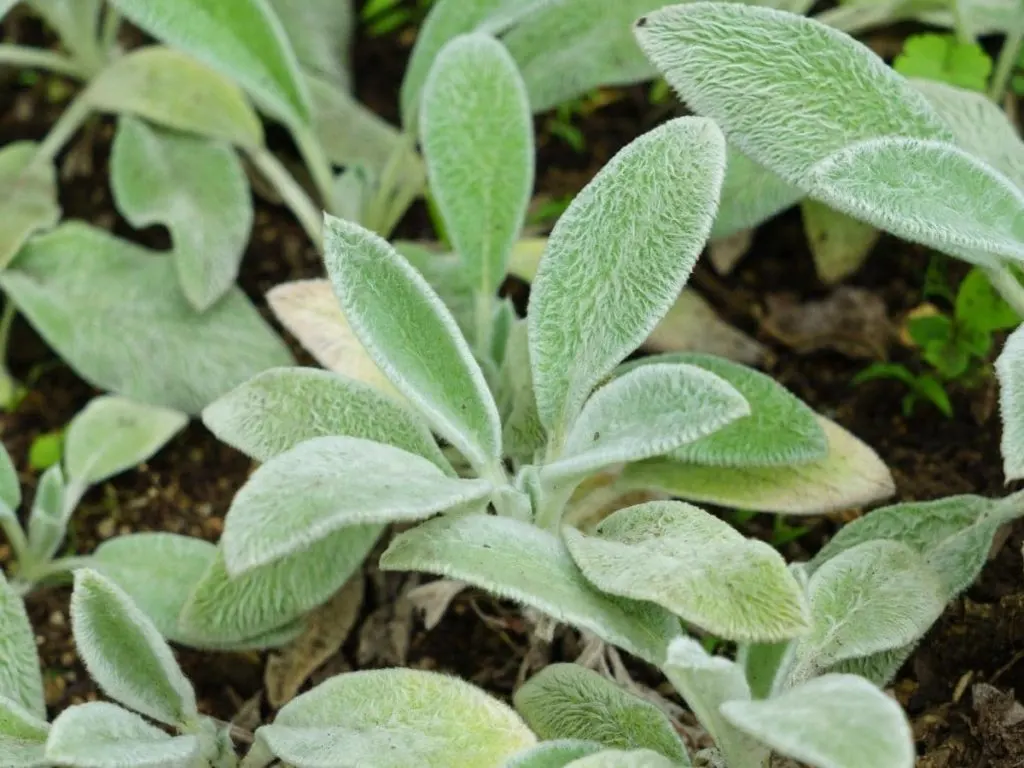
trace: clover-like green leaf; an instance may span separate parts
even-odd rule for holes
[[[597,391],[587,402],[566,438],[558,460],[543,467],[541,479],[580,477],[612,465],[666,454],[687,443],[699,440],[749,414],[750,408],[746,400],[723,379],[697,366],[665,363],[640,366],[617,378]]]
[[[530,355],[539,413],[556,442],[565,436],[593,388],[644,340],[675,301],[703,247],[712,222],[724,169],[724,140],[713,122],[697,118],[678,118],[642,136],[618,153],[576,198],[554,227],[532,288],[529,313]]]
[[[4,628],[0,636],[0,695],[36,717],[45,719],[46,713],[42,679],[34,632],[28,619],[22,599],[12,590],[5,577],[0,572],[0,625]]]
[[[68,481],[84,485],[93,485],[133,467],[149,459],[187,425],[188,419],[185,414],[160,407],[147,405],[120,396],[107,395],[94,398],[71,420],[66,433],[64,447],[64,463]]]
[[[26,710],[23,706],[0,693],[0,747],[8,768],[43,768],[46,764],[44,757],[44,751],[49,729],[48,723],[39,716]]]
[[[356,26],[355,13],[351,3],[332,0],[270,0],[270,6],[280,21],[289,40],[304,70],[328,82],[336,88],[348,90],[351,84],[351,65],[349,60],[353,34]]]
[[[562,532],[575,562],[587,579],[604,592],[660,605],[689,622],[723,638],[750,642],[774,642],[802,634],[809,626],[809,614],[801,587],[787,569],[784,560],[769,544],[744,537],[726,523],[696,507],[677,501],[655,501],[623,509],[603,520],[592,537],[568,527]]]
[[[818,276],[826,283],[835,283],[856,272],[864,263],[882,234],[874,227],[831,208],[815,200],[807,199],[801,205],[804,226]]]
[[[480,33],[457,37],[441,50],[425,83],[420,113],[420,130],[433,198],[439,209],[455,251],[461,256],[468,282],[483,294],[492,294],[503,282],[510,251],[522,227],[534,180],[533,124],[526,91],[512,58],[496,39]]]
[[[395,447],[358,438],[329,436],[309,439],[260,466],[236,495],[226,516],[222,544],[229,573],[236,576],[303,550],[344,527],[417,521],[459,506],[485,500],[494,489],[489,481],[450,478],[428,460]]]
[[[382,557],[379,566],[385,570],[422,571],[469,582],[500,596],[524,603],[556,619],[593,632],[601,638],[653,663],[660,663],[670,640],[679,634],[678,621],[658,606],[605,595],[590,585],[577,568],[561,540],[534,525],[509,518],[484,515],[468,515],[461,517],[440,517],[422,524],[396,537]]]
[[[134,117],[122,116],[112,146],[110,164],[112,190],[119,211],[136,229],[162,223],[170,231],[178,277],[185,296],[197,311],[205,312],[234,284],[248,242],[253,221],[253,205],[245,172],[233,148],[217,140],[173,133],[152,127]]]
[[[477,469],[492,468],[501,456],[500,417],[482,373],[454,319],[423,277],[383,239],[357,225],[330,216],[326,217],[325,262],[345,316],[371,358],[393,384],[417,408],[440,435],[451,442]]]
[[[828,454],[828,439],[813,410],[768,376],[746,366],[715,356],[697,353],[674,353],[647,357],[620,367],[621,372],[656,363],[686,364],[706,370],[726,382],[747,401],[750,409],[749,415],[737,419],[706,436],[672,451],[670,456],[679,461],[711,466],[777,466],[805,463],[825,458]]]
[[[960,40],[956,34],[921,34],[908,37],[904,43],[902,52],[893,60],[893,70],[908,78],[920,78],[981,92],[986,90],[989,76],[992,70],[992,61],[978,42]]]
[[[223,139],[245,148],[254,148],[263,145],[262,124],[245,94],[233,81],[181,51],[161,46],[147,46],[130,52],[102,70],[86,91],[85,98],[94,109],[106,112],[135,115],[167,128]]]
[[[298,61],[288,41],[283,27],[266,0],[234,0],[230,3],[211,4],[200,0],[112,0],[113,5],[138,27],[170,45],[185,51],[242,85],[277,116],[292,124],[307,124],[311,119],[309,96],[299,70]]]
[[[811,607],[812,631],[797,647],[797,665],[808,675],[846,659],[865,656],[897,648],[919,639],[941,614],[948,600],[938,574],[923,557],[908,546],[895,541],[873,540],[845,550],[820,566],[808,583],[808,597]]]
[[[804,192],[747,156],[730,143],[727,148],[725,174],[722,188],[720,205],[710,235],[713,240],[723,239],[744,230],[757,226],[798,202],[804,196]]]
[[[515,755],[505,764],[505,768],[563,768],[579,758],[594,754],[602,750],[601,745],[595,742],[589,742],[577,740],[564,739],[560,740],[544,741],[529,749]]]
[[[53,723],[46,746],[45,755],[48,761],[78,768],[190,768],[200,756],[200,740],[196,735],[171,736],[151,725],[137,715],[106,702],[90,702],[70,707],[61,713]]]
[[[536,738],[511,708],[475,687],[456,678],[434,672],[406,669],[358,671],[333,677],[283,706],[272,724],[261,727],[256,735],[278,758],[298,766],[329,765],[338,767],[372,765],[376,768],[404,768],[413,764],[427,768],[473,768],[502,765],[509,756],[536,743]]]
[[[729,701],[721,707],[722,714],[732,725],[769,746],[781,754],[820,768],[913,768],[917,759],[909,724],[899,704],[867,681],[853,675],[826,675],[787,691],[774,698],[757,701]]]
[[[3,215],[0,226],[0,270],[4,269],[33,234],[54,227],[61,218],[61,208],[57,200],[56,171],[52,164],[32,162],[38,148],[37,144],[25,141],[7,143],[0,151],[0,211]]]
[[[219,439],[258,461],[266,461],[312,438],[328,436],[348,436],[387,444],[424,457],[450,475],[451,470],[428,427],[405,407],[372,386],[325,371],[293,367],[267,370],[236,388],[203,410],[203,422]]]
[[[643,50],[685,101],[697,113],[715,120],[736,148],[792,184],[802,187],[805,175],[814,164],[857,141],[890,135],[920,139],[950,139],[951,134],[923,97],[877,55],[847,35],[821,23],[781,11],[738,4],[699,2],[663,8],[637,21],[635,33]]]
[[[575,664],[553,664],[543,669],[515,692],[514,701],[516,709],[535,733],[543,740],[572,739],[600,743],[603,747],[622,749],[649,749],[671,759],[676,765],[689,763],[686,750],[666,715],[654,705],[628,692],[598,673]]]
[[[657,490],[686,499],[735,508],[791,514],[815,514],[867,504],[891,496],[896,488],[889,470],[873,450],[831,420],[818,416],[818,421],[828,439],[829,453],[824,459],[801,464],[767,467],[735,467],[705,466],[681,462],[671,458],[657,458],[628,465],[617,483],[623,490],[638,489]]]
[[[291,354],[237,287],[203,315],[195,312],[180,291],[173,263],[167,258],[80,223],[68,223],[46,235],[32,239],[8,270],[0,274],[0,285],[37,330],[80,375],[94,385],[137,400],[194,414],[218,397],[264,369],[291,364]]]
[[[259,646],[253,640],[270,640],[267,645],[280,645],[280,636],[289,634],[288,626],[309,611],[328,600],[362,564],[383,531],[381,525],[360,525],[346,527],[310,545],[307,549],[235,578],[229,576],[221,549],[187,599],[179,617],[179,630],[191,646],[214,648],[235,645]]]
[[[197,716],[195,695],[191,685],[180,670],[169,647],[151,622],[133,603],[125,592],[93,569],[76,570],[70,611],[77,650],[91,676],[106,694],[133,710],[170,725],[182,725]]]

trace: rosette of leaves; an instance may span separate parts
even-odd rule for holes
[[[437,257],[412,248],[401,252],[354,223],[327,218],[325,258],[336,300],[295,303],[292,324],[334,370],[282,369],[260,375],[205,409],[204,422],[219,437],[262,463],[231,504],[217,558],[185,600],[175,627],[214,642],[236,642],[285,627],[335,592],[359,566],[389,523],[417,524],[394,540],[380,563],[384,569],[425,571],[475,584],[586,630],[657,663],[683,621],[732,639],[778,640],[806,630],[806,601],[781,558],[768,546],[747,539],[699,508],[676,501],[638,508],[613,541],[575,533],[579,509],[644,491],[800,513],[866,502],[892,493],[891,477],[873,452],[760,373],[709,356],[657,357],[619,367],[672,305],[702,250],[718,199],[724,155],[722,136],[709,120],[685,118],[672,121],[629,144],[576,198],[552,232],[535,279],[526,320],[495,295],[520,229],[533,177],[529,105],[513,59],[495,39],[479,34],[456,38],[439,56],[425,87],[420,119],[432,190],[459,256]],[[617,580],[613,573],[623,559],[640,563]]]

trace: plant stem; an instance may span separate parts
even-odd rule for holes
[[[974,36],[971,32],[968,22],[963,10],[962,4],[962,0],[949,0],[951,13],[953,17],[954,25],[954,31],[957,38],[961,43],[970,44],[975,42]]]
[[[20,572],[17,580],[11,584],[17,594],[23,596],[29,593],[39,582],[55,576],[68,574],[79,568],[88,567],[93,563],[92,558],[87,556],[68,556],[34,566],[30,565]]]
[[[8,295],[6,298],[2,313],[0,313],[0,370],[6,370],[7,356],[13,323],[17,313],[17,307]]]
[[[1018,315],[1024,318],[1024,288],[1011,271],[1005,265],[996,267],[988,267],[984,269],[993,287]]]
[[[121,24],[121,15],[112,3],[108,3],[105,8],[100,34],[100,45],[102,49],[108,57],[115,47],[117,43]]]
[[[1009,29],[998,58],[992,78],[988,95],[997,104],[1001,101],[1009,83],[1013,71],[1024,43],[1024,9],[1016,20],[1016,24]]]
[[[63,148],[89,117],[91,113],[91,107],[86,98],[88,91],[81,94],[71,103],[51,129],[37,150],[33,163],[52,163]]]
[[[311,175],[321,200],[322,208],[329,212],[334,212],[334,177],[332,167],[317,136],[308,127],[302,126],[292,127],[292,135]]]
[[[246,150],[252,162],[281,195],[286,205],[293,213],[315,246],[319,249],[322,244],[322,217],[316,206],[309,196],[274,154],[264,147]]]
[[[43,69],[79,80],[87,79],[87,72],[79,63],[67,56],[52,51],[10,44],[0,44],[0,64],[22,68]]]
[[[411,134],[405,133],[396,144],[391,153],[379,179],[376,193],[367,209],[363,225],[385,238],[389,236],[401,214],[395,215],[394,198],[398,198],[397,192],[406,186],[399,187],[398,182],[401,177],[399,171],[407,155],[413,150],[415,139]]]

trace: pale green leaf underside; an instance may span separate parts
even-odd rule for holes
[[[47,760],[80,768],[189,768],[199,756],[200,742],[195,735],[171,737],[133,713],[104,702],[90,702],[85,704],[72,706],[59,715],[52,725],[45,753]]]
[[[259,729],[256,736],[265,741],[275,754],[293,764],[359,768],[370,764],[378,768],[405,768],[414,764],[426,768],[475,768],[500,765],[511,755],[536,743],[536,738],[510,707],[471,685],[456,678],[433,672],[405,669],[390,669],[357,672],[334,676],[281,708],[273,724]]]
[[[315,607],[327,601],[362,564],[383,531],[383,525],[349,526],[313,544],[306,550],[233,579],[228,576],[221,550],[186,602],[179,620],[180,630],[187,634],[189,644],[199,647],[215,647],[236,644],[246,644],[269,633],[275,634]]]
[[[710,235],[711,240],[723,239],[744,230],[755,227],[795,204],[804,196],[804,192],[748,157],[730,143],[727,147],[726,169],[721,194],[721,202]]]
[[[576,567],[564,545],[558,538],[528,523],[486,515],[470,515],[459,518],[442,517],[427,522],[396,537],[380,560],[381,569],[423,571],[469,582],[500,596],[527,604],[559,620],[593,632],[603,639],[653,663],[663,660],[668,642],[679,633],[677,620],[657,606],[604,595],[590,585]]]
[[[307,72],[328,81],[336,88],[348,90],[351,84],[351,71],[350,52],[356,21],[353,4],[348,0],[270,0],[271,7],[279,19],[303,69]]]
[[[5,697],[35,716],[45,719],[46,711],[43,690],[43,684],[34,632],[28,619],[23,601],[10,587],[4,576],[0,572],[0,627],[4,628],[0,634],[0,696]]]
[[[811,634],[801,640],[797,653],[800,663],[812,668],[823,669],[843,660],[895,649],[920,638],[942,612],[948,601],[938,575],[916,551],[898,542],[879,540],[865,543],[845,551],[824,563],[809,580],[808,591],[813,625]]]
[[[652,364],[639,367],[615,379],[600,389],[587,401],[567,437],[559,460],[542,468],[541,478],[580,477],[614,464],[640,460],[668,453],[687,443],[701,439],[749,414],[750,408],[745,399],[723,379],[696,366],[680,364]]]
[[[398,241],[391,244],[427,281],[452,314],[466,338],[470,338],[475,327],[476,299],[476,288],[467,278],[467,272],[458,254],[441,254],[414,242],[406,241]]]
[[[261,465],[237,493],[225,519],[222,545],[229,573],[236,576],[301,551],[345,527],[417,521],[456,507],[484,500],[494,490],[490,482],[449,477],[428,460],[394,447],[357,438],[331,436],[310,439]]]
[[[618,482],[623,489],[653,489],[695,501],[749,510],[795,514],[815,514],[862,505],[889,497],[895,491],[891,473],[871,448],[830,420],[818,415],[818,420],[828,440],[830,454],[824,459],[803,464],[775,467],[708,467],[679,462],[669,458],[657,458],[627,466]]]
[[[802,634],[810,624],[802,589],[789,572],[782,557],[767,543],[742,537],[734,528],[698,508],[681,502],[659,501],[630,507],[612,514],[599,525],[593,537],[567,527],[563,532],[569,551],[586,578],[604,592],[659,604],[688,622],[725,639],[749,642],[775,642]]]
[[[324,244],[327,269],[346,318],[374,362],[397,389],[414,404],[439,434],[452,443],[477,469],[497,462],[501,451],[500,420],[486,381],[453,317],[422,276],[384,240],[357,225],[328,216]]]
[[[739,150],[791,183],[802,187],[807,171],[817,162],[855,142],[882,136],[899,136],[922,139],[949,139],[952,135],[921,94],[866,47],[845,34],[813,20],[770,9],[737,4],[701,2],[668,7],[648,15],[635,29],[640,45],[685,102],[699,114],[715,120]]]
[[[704,369],[730,384],[749,404],[750,415],[737,419],[707,436],[671,451],[672,458],[684,462],[711,466],[764,467],[804,463],[823,459],[829,451],[825,433],[815,416],[814,411],[767,375],[724,358],[698,353],[673,353],[647,357],[620,367],[620,372],[655,363],[686,364]]]
[[[57,200],[56,171],[51,163],[32,163],[39,146],[33,142],[11,142],[0,150],[0,259],[0,270],[4,270],[32,234],[54,227],[61,218],[61,208]]]
[[[249,185],[244,169],[233,148],[215,139],[196,137],[160,130],[128,115],[120,119],[112,147],[110,163],[111,184],[118,210],[136,229],[162,223],[169,231],[180,284],[185,295],[198,312],[207,311],[234,283],[249,240],[254,215]]]
[[[19,478],[11,457],[5,446],[0,441],[0,504],[6,506],[11,513],[20,506],[22,498]]]
[[[574,664],[554,664],[545,668],[518,689],[514,697],[514,705],[530,727],[542,740],[573,739],[599,743],[604,747],[622,749],[649,749],[670,758],[677,764],[687,764],[688,760],[685,748],[665,714],[654,705],[630,693],[598,673]]]
[[[108,478],[134,467],[149,459],[188,424],[188,416],[183,413],[155,406],[146,405],[120,396],[106,395],[92,399],[72,420],[66,432],[63,452],[65,473],[69,482],[76,482],[83,485],[94,485]]]
[[[348,436],[391,445],[426,458],[447,473],[452,472],[428,427],[405,407],[373,387],[362,382],[316,369],[292,367],[265,371],[214,402],[203,411],[203,422],[219,439],[255,459],[264,462],[312,438],[328,436]]]
[[[831,208],[815,200],[807,199],[800,204],[805,233],[814,259],[816,271],[821,280],[828,284],[836,283],[860,269],[878,241],[881,233],[873,226]]]
[[[564,768],[575,760],[601,751],[601,745],[594,742],[589,742],[574,740],[555,740],[543,742],[530,749],[516,755],[505,764],[504,768]]]
[[[107,112],[135,115],[167,128],[223,139],[243,147],[254,148],[263,145],[262,124],[245,94],[235,83],[184,52],[161,46],[148,46],[131,52],[115,61],[101,72],[86,91],[85,98],[94,109]]]
[[[567,432],[592,389],[647,337],[675,301],[702,250],[712,222],[724,170],[724,141],[715,124],[699,118],[678,118],[642,136],[618,153],[575,198],[552,232],[532,288],[529,313],[530,354],[540,419],[551,433]]]
[[[76,571],[70,611],[77,650],[91,676],[107,695],[135,711],[172,726],[184,723],[197,714],[195,695],[191,685],[180,670],[169,647],[152,623],[120,588],[96,571],[84,569]]]
[[[300,73],[298,62],[281,24],[265,0],[234,0],[229,3],[210,3],[203,0],[113,0],[113,5],[138,27],[170,45],[182,49],[242,85],[279,117],[291,123],[305,124],[310,121],[309,97]]]
[[[1007,482],[1024,477],[1024,326],[1015,330],[1008,338],[995,364],[996,371],[1000,387],[999,397],[1002,422],[1001,452],[1003,457],[1003,468]]]
[[[485,295],[496,291],[504,280],[509,253],[520,232],[533,186],[534,176],[533,124],[528,98],[514,61],[502,45],[488,35],[476,34],[457,37],[441,50],[425,83],[420,114],[420,134],[433,198],[439,209],[455,251],[461,256],[468,282]]]
[[[722,708],[723,715],[735,726],[784,755],[821,768],[913,768],[916,758],[913,738],[906,717],[898,704],[866,680],[850,675],[826,675],[768,700],[727,702]]]
[[[194,414],[225,392],[267,368],[292,364],[290,353],[239,289],[233,287],[220,302],[202,315],[195,313],[179,290],[172,260],[83,224],[69,223],[30,242],[7,271],[0,274],[0,284],[36,329],[81,376],[94,385],[142,401]]]

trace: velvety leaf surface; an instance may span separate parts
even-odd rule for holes
[[[53,464],[40,476],[30,513],[27,528],[30,558],[37,562],[47,562],[56,555],[66,534],[70,515],[74,510],[73,499],[67,499],[69,494],[65,486],[63,472],[59,464]],[[78,495],[83,490],[83,486],[79,485],[70,492]]]
[[[41,768],[46,765],[44,758],[44,748],[50,726],[41,717],[28,711],[20,704],[0,694],[0,747],[8,768]]]
[[[744,537],[726,523],[696,507],[681,502],[657,501],[626,508],[611,515],[599,524],[592,537],[566,526],[562,533],[575,562],[587,579],[604,592],[659,604],[688,622],[726,640],[772,642],[800,635],[809,625],[809,614],[802,589],[787,569],[784,560],[769,544]]]
[[[421,571],[469,582],[500,596],[524,603],[556,619],[593,632],[603,639],[653,663],[662,661],[667,643],[678,634],[678,622],[664,610],[655,606],[605,595],[590,585],[579,571],[559,538],[529,523],[486,515],[470,515],[462,517],[442,517],[427,522],[397,536],[380,560],[381,569]]]
[[[575,760],[569,764],[570,768],[678,768],[679,763],[669,760],[656,752],[649,750],[606,750],[601,752]]]
[[[225,392],[267,368],[292,364],[291,355],[239,289],[235,288],[205,314],[196,314],[178,288],[173,261],[81,223],[68,223],[44,237],[35,238],[0,278],[0,285],[57,353],[91,384],[138,400],[194,414]]]
[[[31,163],[39,147],[35,142],[9,142],[0,151],[0,212],[4,213],[0,221],[0,270],[4,269],[33,234],[56,226],[61,216],[61,208],[57,200],[56,171],[51,164]]]
[[[505,764],[505,768],[563,768],[579,758],[601,751],[601,745],[593,742],[587,742],[575,740],[554,740],[542,742],[530,749],[516,755]]]
[[[725,238],[743,230],[755,227],[795,204],[804,196],[804,192],[747,156],[730,143],[727,148],[726,170],[722,188],[721,201],[710,236],[714,240]]]
[[[1015,480],[1024,477],[1024,326],[1010,334],[995,364],[995,368],[999,382],[1000,411],[1003,424],[1001,443],[1004,473],[1007,481]]]
[[[28,619],[23,601],[11,588],[4,576],[0,573],[0,625],[4,629],[0,636],[0,695],[35,717],[45,718],[46,712],[43,690],[43,684],[34,631]]]
[[[714,123],[696,118],[678,118],[642,136],[618,153],[577,196],[553,229],[532,289],[529,312],[530,354],[539,412],[543,423],[557,439],[568,430],[594,386],[643,341],[675,301],[705,243],[717,203],[724,166],[724,140]]]
[[[357,26],[352,0],[275,0],[270,0],[270,6],[280,21],[292,47],[305,71],[329,82],[335,87],[348,91],[351,84],[350,55],[353,33]]]
[[[170,231],[173,255],[184,294],[198,312],[206,311],[233,286],[249,239],[254,215],[248,180],[241,163],[232,147],[215,140],[188,136],[151,127],[137,119],[125,116],[120,119],[111,152],[110,167],[112,189],[118,210],[137,229],[162,223]]]

